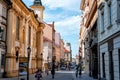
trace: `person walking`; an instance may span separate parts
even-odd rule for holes
[[[75,72],[76,75],[76,79],[78,76],[79,66],[77,65],[76,70],[76,74]]]
[[[80,62],[79,65],[79,77],[81,77],[82,71],[82,62]]]
[[[49,75],[49,71],[47,67],[45,70],[46,75]]]
[[[53,61],[52,66],[51,75],[52,73],[52,77],[54,80],[55,70],[55,61]]]
[[[42,76],[42,71],[39,69],[38,69],[35,75],[36,80],[41,80]]]

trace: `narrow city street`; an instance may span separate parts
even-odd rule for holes
[[[73,74],[73,71],[57,71],[55,75],[55,76],[54,80],[74,80],[73,76],[72,72]],[[51,76],[51,75],[48,76],[43,78],[43,80],[53,80]]]
[[[90,77],[86,74],[83,72],[82,71],[82,76],[81,77],[77,77],[76,79],[75,74],[75,70],[68,71],[66,70],[62,71],[64,70],[60,71],[62,70],[58,71],[56,71],[55,76],[55,78],[53,79],[52,78],[51,74],[47,75],[43,74],[43,79],[41,80],[90,80],[94,80],[94,79]],[[18,80],[18,77],[14,78],[4,78],[0,79],[1,80]],[[30,80],[36,80],[34,76],[36,75],[34,74],[29,76]],[[19,80],[27,80],[26,77],[27,76],[23,76],[19,77]],[[50,73],[50,72],[49,71],[49,73]]]
[[[75,71],[57,71],[54,79],[51,78],[51,75],[48,76],[43,78],[43,80],[93,80],[95,79],[88,77],[84,72],[81,77],[77,77],[76,79],[75,75]]]

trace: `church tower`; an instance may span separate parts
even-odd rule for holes
[[[43,21],[43,16],[44,6],[42,6],[42,4],[41,0],[34,0],[34,2],[32,6],[31,7],[32,11],[33,9],[36,15],[37,14],[38,15],[38,19],[42,19]]]

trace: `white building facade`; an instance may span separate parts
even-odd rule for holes
[[[99,15],[98,20],[98,34],[99,50],[99,57],[100,73],[100,77],[105,79],[108,80],[120,80],[120,1],[118,0],[99,0],[98,3],[98,17]]]

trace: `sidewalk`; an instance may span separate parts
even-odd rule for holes
[[[88,76],[86,73],[82,72],[82,74],[80,78],[78,75],[77,79],[74,72],[73,75],[74,79],[72,80],[96,80],[98,79],[93,79],[93,78]]]
[[[0,80],[27,80],[27,76],[18,76],[20,77],[8,78],[1,78]],[[29,74],[29,80],[37,80],[35,78],[35,74],[31,74],[30,76]],[[45,73],[42,73],[43,77],[45,77]]]
[[[27,76],[18,76],[20,77],[8,78],[4,78],[0,79],[1,80],[27,80]],[[35,80],[34,75],[36,74],[33,74],[28,77],[32,80]]]

